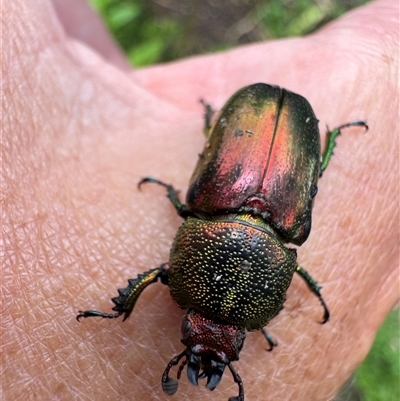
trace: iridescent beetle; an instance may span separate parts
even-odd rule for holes
[[[318,122],[308,101],[301,96],[275,86],[259,83],[242,88],[230,98],[211,127],[210,123],[211,109],[207,106],[206,120],[207,142],[190,181],[185,205],[181,203],[174,187],[154,178],[143,178],[139,184],[156,183],[166,188],[168,197],[179,215],[185,220],[177,232],[170,254],[170,261],[129,280],[128,287],[118,290],[119,296],[112,299],[115,305],[111,314],[91,310],[79,311],[77,319],[91,317],[114,318],[124,315],[124,320],[129,317],[139,296],[147,286],[159,280],[169,287],[171,296],[179,308],[188,309],[181,326],[182,343],[187,347],[169,362],[162,376],[162,389],[171,396],[178,390],[178,381],[169,377],[169,371],[183,359],[177,374],[178,380],[186,364],[188,380],[196,386],[199,379],[207,378],[206,386],[212,390],[217,386],[227,365],[239,389],[238,397],[230,397],[228,401],[244,401],[243,382],[231,363],[238,360],[246,336],[245,331],[261,330],[272,349],[275,344],[263,328],[282,310],[286,292],[295,273],[299,274],[320,301],[324,310],[322,324],[329,320],[329,311],[320,293],[321,286],[296,262],[296,250],[286,247],[286,243],[303,244],[309,236],[311,225],[311,215],[318,180],[329,163],[337,137],[342,129],[351,126],[360,126],[369,129],[364,122],[358,121],[343,125],[328,133],[327,147],[321,158]]]

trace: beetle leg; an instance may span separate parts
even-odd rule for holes
[[[318,285],[318,283],[311,277],[307,271],[300,266],[297,266],[296,271],[302,278],[306,283],[309,289],[317,296],[321,303],[323,307],[324,311],[323,319],[321,323],[322,324],[324,324],[329,321],[330,313],[328,308],[320,292],[320,291],[322,287]]]
[[[273,350],[273,348],[277,346],[278,344],[274,342],[272,338],[263,327],[261,330],[261,331],[265,338],[268,342],[270,346],[270,348],[268,350],[269,352]]]
[[[242,380],[239,375],[233,367],[231,363],[229,363],[228,366],[232,374],[234,381],[238,384],[239,388],[239,395],[236,397],[230,397],[228,401],[244,401],[244,391],[243,384]]]
[[[118,297],[112,298],[112,302],[116,305],[111,309],[117,312],[115,313],[105,313],[93,310],[81,311],[80,310],[76,318],[78,321],[82,318],[95,317],[99,317],[112,319],[124,314],[123,322],[127,319],[133,310],[136,302],[143,290],[149,285],[160,279],[163,284],[168,285],[168,278],[167,271],[170,265],[164,264],[159,267],[152,269],[142,274],[139,274],[136,279],[128,279],[129,286],[122,289],[118,289],[119,295]]]
[[[186,205],[182,204],[179,199],[179,194],[178,196],[179,191],[172,186],[152,177],[146,177],[141,179],[138,185],[139,190],[142,184],[147,183],[155,183],[164,187],[167,189],[167,197],[171,202],[179,215],[184,218],[191,214],[187,209]]]
[[[204,133],[207,139],[210,135],[211,129],[211,122],[215,112],[212,108],[212,106],[208,104],[202,99],[200,99],[200,103],[204,106]]]
[[[368,125],[363,121],[355,121],[350,123],[344,124],[338,127],[331,131],[330,132],[327,126],[327,141],[325,149],[321,157],[320,172],[320,177],[322,176],[324,171],[327,167],[333,154],[333,150],[336,145],[336,138],[341,134],[341,130],[345,128],[356,126],[363,126],[368,132]]]

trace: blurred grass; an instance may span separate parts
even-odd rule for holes
[[[218,0],[89,0],[92,5],[104,18],[109,29],[127,55],[132,65],[141,66],[178,59],[195,54],[208,53],[241,44],[291,36],[301,36],[309,33],[351,9],[367,2],[366,0]]]
[[[355,382],[361,393],[363,401],[400,401],[400,340],[399,335],[400,329],[399,308],[391,312],[380,329],[377,335],[372,348],[364,361],[355,373]]]
[[[348,11],[367,2],[367,0],[261,0],[222,0],[218,1],[206,0],[89,0],[92,5],[101,15],[110,31],[126,54],[132,65],[141,66],[178,59],[195,54],[208,53],[243,44],[277,38],[306,35]],[[400,363],[399,310],[391,313],[379,331],[371,351],[352,379],[350,389],[341,391],[340,399],[371,401],[400,401]]]

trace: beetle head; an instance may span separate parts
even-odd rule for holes
[[[164,372],[162,379],[162,385],[164,392],[170,395],[174,394],[178,388],[178,384],[177,380],[171,379],[168,375],[171,368],[179,363],[180,359],[185,358],[180,365],[177,376],[178,380],[185,365],[187,365],[187,375],[190,382],[195,385],[198,385],[198,379],[202,379],[207,378],[206,387],[213,391],[219,383],[226,366],[228,366],[232,374],[235,381],[239,386],[239,398],[230,398],[231,401],[244,399],[242,380],[232,366],[231,362],[239,359],[239,354],[243,346],[245,335],[245,330],[236,326],[217,323],[190,309],[187,314],[183,319],[181,328],[182,336],[181,341],[187,348],[171,360]]]

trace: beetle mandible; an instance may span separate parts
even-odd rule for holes
[[[295,249],[286,247],[287,242],[302,246],[311,231],[311,216],[318,180],[329,163],[337,137],[342,129],[351,126],[369,127],[362,120],[342,125],[328,133],[327,146],[321,156],[318,122],[308,101],[301,96],[276,86],[259,83],[242,88],[229,99],[211,126],[211,107],[206,106],[206,130],[207,142],[190,181],[185,205],[179,200],[178,191],[171,185],[150,177],[142,179],[139,184],[155,183],[165,187],[169,199],[184,222],[178,230],[170,254],[169,262],[141,274],[135,279],[129,279],[127,288],[118,290],[119,296],[113,299],[115,313],[104,313],[92,310],[80,311],[76,319],[91,317],[114,318],[124,315],[123,321],[129,317],[139,296],[147,286],[158,281],[168,286],[172,298],[179,307],[188,310],[182,321],[181,341],[187,347],[169,362],[162,376],[162,389],[171,396],[178,390],[178,381],[169,376],[170,369],[181,361],[177,376],[178,380],[183,369],[187,364],[187,377],[192,384],[197,385],[199,379],[207,378],[206,386],[212,390],[217,386],[227,366],[239,388],[239,395],[228,401],[244,401],[243,382],[231,362],[237,361],[245,339],[246,331],[261,330],[272,348],[276,345],[263,327],[282,310],[286,292],[295,273],[299,274],[321,303],[324,311],[322,323],[329,321],[329,311],[321,295],[321,287],[297,262]]]

